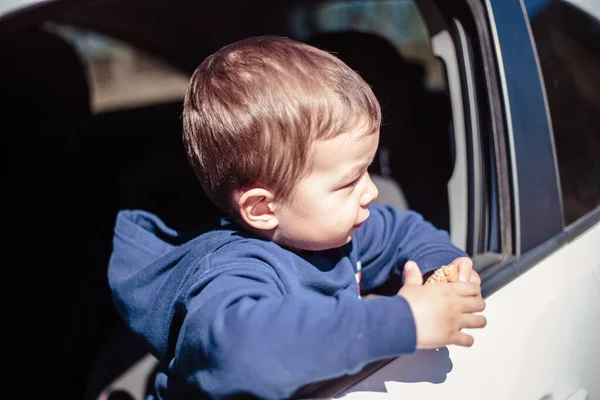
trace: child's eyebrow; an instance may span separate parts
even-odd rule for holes
[[[348,180],[348,181],[356,177],[365,167],[364,165],[357,165],[344,174],[340,180],[339,179],[340,183],[344,182]]]
[[[373,158],[371,158],[367,164],[363,164],[357,165],[355,166],[342,176],[342,178],[338,181],[341,183],[348,181],[356,177],[360,174],[371,165],[374,160],[374,156]]]

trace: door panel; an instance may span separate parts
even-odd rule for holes
[[[564,399],[581,389],[585,390],[591,399],[600,398],[600,381],[597,377],[600,366],[600,276],[600,253],[596,250],[600,239],[600,222],[593,227],[557,250],[535,266],[489,297],[484,315],[489,319],[487,328],[472,331],[476,343],[470,348],[452,346],[435,351],[419,351],[412,355],[398,358],[341,395],[339,399],[370,398],[409,398],[428,399],[451,398],[474,399]]]

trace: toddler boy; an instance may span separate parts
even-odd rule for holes
[[[120,211],[117,220],[108,277],[119,314],[162,363],[155,384],[159,398],[225,398],[247,395],[270,399],[286,398],[308,383],[356,372],[372,361],[410,353],[417,348],[435,348],[450,344],[470,346],[474,340],[460,329],[484,327],[486,318],[476,313],[484,309],[479,279],[465,253],[452,245],[446,232],[434,228],[415,212],[400,213],[389,206],[369,206],[379,193],[366,170],[377,152],[381,109],[369,86],[334,55],[284,37],[262,36],[239,41],[223,48],[207,58],[193,74],[183,107],[184,139],[190,163],[209,198],[230,216],[214,228],[190,240],[164,225],[156,216],[142,211]],[[464,282],[422,286],[423,275],[449,263],[457,265]],[[375,292],[391,277],[403,277],[404,283],[397,296],[362,297]]]

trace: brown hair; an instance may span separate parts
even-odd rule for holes
[[[315,140],[332,138],[341,133],[353,131],[363,123],[365,132],[377,132],[381,121],[381,112],[379,104],[371,89],[358,74],[333,55],[306,44],[283,37],[271,36],[258,36],[239,41],[224,47],[205,59],[193,74],[184,100],[183,117],[183,138],[191,165],[210,199],[225,211],[237,215],[238,211],[232,204],[232,195],[235,190],[254,186],[268,188],[281,201],[289,200],[295,184],[308,170],[311,143]]]

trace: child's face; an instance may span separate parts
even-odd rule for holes
[[[299,182],[295,193],[288,203],[278,206],[276,213],[279,224],[274,234],[273,241],[290,248],[301,250],[323,250],[342,246],[350,241],[354,232],[369,216],[368,205],[378,196],[378,191],[367,172],[367,168],[373,160],[378,146],[379,134],[366,134],[359,131],[340,135],[332,139],[318,141],[314,144],[312,156],[312,168],[310,174]]]

